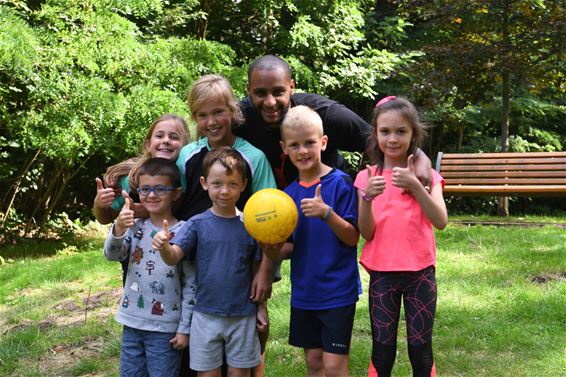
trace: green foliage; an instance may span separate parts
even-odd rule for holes
[[[35,33],[21,17],[16,11],[3,5],[0,5],[0,67],[1,71],[10,69],[14,73],[23,72],[30,72],[36,59],[39,46],[39,42]]]
[[[319,72],[318,91],[324,93],[331,93],[338,97],[346,97],[350,96],[361,99],[372,99],[376,97],[379,81],[388,78],[394,71],[401,71],[420,54],[416,52],[399,53],[377,48],[371,44],[364,33],[366,24],[363,15],[365,8],[364,2],[348,1],[342,1],[330,4],[322,3],[318,7],[310,3],[310,7],[319,8],[304,15],[305,9],[296,8],[296,19],[289,31],[290,45],[290,53],[298,57]],[[401,22],[397,32],[401,32],[405,24]]]
[[[501,96],[504,72],[509,72],[511,85],[509,124],[511,147],[521,150],[563,150],[564,138],[556,128],[562,126],[566,108],[563,107],[564,77],[559,71],[562,66],[563,47],[559,46],[563,38],[555,28],[565,24],[563,4],[559,2],[523,1],[453,1],[449,7],[439,6],[440,2],[427,2],[402,1],[395,10],[396,15],[404,17],[413,27],[408,29],[410,38],[407,42],[409,46],[419,46],[425,54],[418,63],[409,67],[409,74],[418,85],[413,85],[414,95],[435,124],[442,128],[438,142],[444,144],[443,149],[450,150],[497,150],[500,138],[503,117]],[[509,5],[508,42],[502,32],[506,5]],[[484,141],[497,140],[496,144]]]
[[[216,42],[175,37],[165,38],[143,34],[138,24],[164,12],[164,2],[133,0],[126,1],[96,0],[81,2],[60,0],[43,3],[31,10],[18,2],[10,2],[9,6],[0,6],[0,97],[0,153],[6,157],[15,157],[0,170],[6,190],[3,199],[5,215],[1,219],[0,228],[9,224],[9,217],[27,218],[26,233],[34,223],[44,226],[53,211],[61,210],[65,204],[60,202],[68,182],[92,159],[102,155],[107,164],[136,155],[149,124],[161,114],[173,112],[187,117],[185,95],[192,81],[204,73],[223,73],[244,89],[242,70],[234,66],[235,52],[229,47]],[[96,175],[104,171],[104,166],[99,166]]]

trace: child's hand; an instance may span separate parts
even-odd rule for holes
[[[99,178],[95,178],[97,189],[96,195],[94,201],[94,208],[110,208],[111,204],[112,204],[116,197],[116,193],[113,187],[109,187],[105,188],[101,179]]]
[[[145,207],[140,203],[134,202],[131,198],[128,192],[122,189],[121,194],[121,195],[124,199],[125,200],[129,199],[131,202],[131,207],[130,207],[134,212],[134,216],[137,218],[145,218],[149,217],[149,213]]]
[[[277,244],[267,244],[260,242],[259,241],[259,245],[264,254],[270,259],[274,261],[278,261],[281,259],[280,256],[280,251],[283,246],[285,243],[285,241]]]
[[[316,187],[315,196],[312,198],[306,198],[301,200],[301,209],[303,213],[306,217],[316,217],[324,219],[327,214],[329,210],[329,206],[325,204],[322,198],[321,193],[321,183]]]
[[[255,274],[252,281],[250,293],[250,300],[257,303],[266,301],[271,297],[272,291],[272,286],[273,278],[271,269],[267,270],[260,268]],[[271,265],[272,261],[269,261],[270,266]]]
[[[414,157],[411,153],[407,160],[407,168],[398,168],[400,167],[393,168],[392,184],[397,187],[402,188],[410,192],[412,192],[416,185],[421,185],[417,178],[415,172],[414,161]]]
[[[168,221],[164,219],[163,222],[162,230],[154,235],[153,239],[152,240],[152,249],[155,250],[159,251],[163,251],[166,246],[169,245],[170,237],[170,232],[169,228]]]
[[[175,337],[174,337],[168,342],[171,344],[173,348],[177,350],[181,350],[185,348],[189,345],[189,335],[187,334],[176,333]]]
[[[269,318],[267,312],[267,302],[263,302],[258,305],[258,309],[256,317],[256,327],[259,333],[260,332],[264,332],[268,329],[269,325]]]
[[[127,199],[118,216],[115,221],[114,228],[114,236],[121,236],[126,230],[134,225],[134,211],[130,209],[131,204],[131,200]]]
[[[374,173],[369,165],[366,165],[367,172],[368,178],[365,190],[364,191],[366,197],[370,198],[374,198],[379,195],[382,194],[385,188],[385,177],[378,175],[374,175]]]

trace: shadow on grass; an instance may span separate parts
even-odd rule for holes
[[[65,248],[69,248],[73,250],[81,250],[90,249],[92,244],[100,244],[100,248],[102,248],[102,244],[100,241],[100,237],[92,237],[71,237],[63,240],[47,239],[36,240],[28,239],[22,239],[16,244],[4,245],[0,246],[0,255],[6,260],[10,260],[18,261],[24,259],[36,259],[55,256],[60,252],[65,250]]]
[[[67,233],[61,236],[50,238],[40,237],[42,238],[21,238],[12,243],[0,244],[0,256],[6,260],[12,260],[17,261],[28,258],[35,259],[54,256],[66,249],[80,251],[89,250],[96,246],[102,248],[103,242],[108,232],[108,226],[102,225],[92,222],[76,231],[78,233]]]

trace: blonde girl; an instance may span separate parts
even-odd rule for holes
[[[102,180],[96,177],[97,193],[94,200],[93,211],[96,219],[102,224],[107,224],[113,221],[117,216],[124,204],[124,199],[122,195],[123,189],[127,194],[131,189],[133,193],[138,186],[135,179],[138,168],[144,161],[151,157],[159,157],[176,160],[182,147],[190,141],[190,133],[186,122],[182,117],[172,114],[165,114],[156,119],[150,126],[144,138],[140,156],[129,159],[109,167]]]
[[[200,180],[203,175],[203,161],[207,154],[211,151],[223,146],[231,147],[239,152],[243,157],[246,164],[247,181],[236,205],[238,209],[242,210],[248,198],[255,192],[265,188],[275,188],[276,184],[270,165],[264,153],[245,140],[235,135],[232,130],[243,123],[243,117],[237,100],[227,79],[219,75],[211,74],[203,76],[194,82],[188,93],[188,103],[192,118],[196,125],[200,138],[182,148],[177,163],[186,184],[186,190],[180,212],[177,217],[183,220],[187,220],[191,217],[206,210],[212,206],[212,202],[207,192],[203,189]],[[266,267],[267,258],[263,258],[259,272],[254,276],[250,298],[258,304],[258,327],[262,348],[267,340],[268,328],[268,318],[266,300],[271,295],[272,271],[271,263]],[[195,372],[183,366],[181,376],[194,376]],[[254,377],[263,376],[263,369],[260,365],[254,369]]]

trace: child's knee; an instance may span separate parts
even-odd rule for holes
[[[340,377],[348,375],[348,370],[349,354],[342,354],[324,353],[323,357],[323,361],[325,372],[325,377],[334,377],[332,376]]]
[[[323,366],[323,352],[321,348],[316,348],[318,349],[305,349],[305,358],[307,366],[310,370],[322,370]]]

